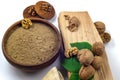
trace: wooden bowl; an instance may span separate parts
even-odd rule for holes
[[[14,30],[15,31],[21,27],[21,22],[22,20],[19,21],[15,23],[11,26],[10,26],[6,32],[5,32],[2,42],[2,47],[3,53],[8,62],[14,66],[21,69],[25,71],[35,71],[39,69],[41,69],[48,66],[55,61],[61,51],[61,37],[59,32],[55,26],[49,22],[45,20],[36,18],[30,18],[30,19],[34,25],[34,23],[44,24],[50,28],[54,31],[56,36],[57,36],[56,40],[57,40],[56,46],[54,52],[52,53],[52,57],[51,57],[44,62],[42,63],[37,62],[39,63],[37,64],[23,64],[16,61],[12,59],[12,57],[7,53],[10,53],[6,50],[8,50],[6,45],[8,44],[8,40],[12,33],[13,34],[14,34]],[[41,52],[40,54],[42,54]]]

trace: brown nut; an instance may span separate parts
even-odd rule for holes
[[[86,67],[84,66],[82,66],[79,72],[80,79],[85,80],[87,80],[94,75],[95,71],[95,69],[90,65]]]
[[[105,48],[103,44],[104,43],[99,42],[95,42],[92,47],[92,52],[96,55],[100,56],[101,55],[104,53]]]
[[[92,65],[96,70],[100,69],[100,68],[102,65],[102,60],[103,62],[102,57],[98,56],[95,56],[93,62],[92,61]]]
[[[100,34],[100,35],[103,42],[106,43],[110,42],[111,39],[111,35],[109,33],[105,32],[106,33]]]
[[[55,13],[54,7],[49,3],[45,1],[38,1],[35,6],[35,10],[37,14],[41,17],[45,19],[50,19],[54,17]]]
[[[105,32],[105,24],[102,22],[98,21],[94,23],[95,26],[99,33],[100,34]]]
[[[22,20],[21,23],[23,28],[27,29],[31,27],[32,25],[32,21],[28,18],[26,18]]]
[[[71,48],[66,51],[65,51],[64,55],[68,58],[73,57],[71,56],[77,55],[78,51],[77,47],[73,47]]]
[[[83,50],[79,50],[77,56],[77,57],[81,64],[84,64],[86,66],[91,64],[94,58],[93,54],[90,50],[86,49],[81,49]]]
[[[28,7],[24,9],[23,13],[23,17],[26,18],[35,17],[40,18],[37,14],[35,10],[34,5],[30,5],[32,6],[28,6]]]
[[[80,24],[80,23],[77,17],[73,16],[75,17],[70,18],[69,23],[68,29],[72,32],[77,30]]]

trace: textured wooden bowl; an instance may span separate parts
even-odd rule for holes
[[[47,26],[52,28],[55,32],[57,35],[57,39],[58,37],[57,42],[57,46],[54,54],[55,54],[51,59],[41,64],[33,65],[26,65],[28,64],[25,65],[18,63],[13,60],[12,59],[8,54],[5,47],[7,40],[13,31],[15,31],[21,24],[21,20],[17,22],[10,26],[6,32],[5,32],[2,42],[2,47],[3,53],[8,62],[14,66],[23,70],[28,71],[35,71],[39,69],[41,69],[48,66],[55,61],[59,54],[61,50],[61,38],[59,32],[55,26],[49,22],[45,20],[36,18],[30,18],[33,24],[34,22],[46,24]]]

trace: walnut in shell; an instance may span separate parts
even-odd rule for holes
[[[83,50],[79,50],[77,55],[78,61],[79,59],[80,63],[86,65],[86,66],[91,64],[94,58],[93,54],[90,50],[86,49],[81,49]]]
[[[79,75],[82,80],[87,80],[94,75],[95,71],[95,69],[90,65],[88,66],[84,67],[86,66],[82,66],[79,72]]]
[[[109,33],[105,32],[106,33],[100,34],[100,35],[103,42],[106,43],[110,42],[111,39],[111,35]]]
[[[105,48],[103,44],[104,43],[99,42],[95,42],[92,47],[92,52],[96,55],[100,56],[101,55],[104,53]]]
[[[100,68],[102,65],[102,60],[103,62],[102,57],[98,56],[95,56],[93,62],[92,61],[92,65],[96,70],[100,69]]]
[[[105,32],[105,24],[102,22],[98,21],[94,23],[94,24],[96,28],[99,33],[100,34]]]

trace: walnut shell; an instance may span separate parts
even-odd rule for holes
[[[110,42],[111,39],[111,35],[109,33],[105,32],[106,33],[100,34],[100,35],[103,42],[106,43]]]
[[[74,16],[71,18],[70,17],[68,29],[72,32],[76,31],[76,29],[77,31],[80,24],[80,22],[78,18]]]
[[[95,42],[92,47],[92,52],[96,55],[100,56],[101,55],[104,53],[105,48],[103,44],[104,43],[99,42]]]
[[[100,69],[100,68],[102,65],[102,60],[103,62],[102,57],[98,56],[95,56],[93,62],[92,61],[92,65],[96,70]]]
[[[102,22],[98,21],[94,23],[95,26],[99,33],[100,34],[105,32],[105,24]]]
[[[78,18],[74,16],[71,18],[70,17],[69,24],[71,24],[72,27],[72,24],[75,24],[73,25],[78,27],[80,24],[80,22]]]
[[[82,66],[79,72],[80,79],[85,80],[87,80],[94,75],[95,71],[95,69],[90,65],[86,67],[84,66]]]
[[[92,62],[94,58],[93,54],[90,50],[86,49],[81,49],[83,50],[79,50],[77,56],[77,57],[81,64],[88,65],[90,65]]]

